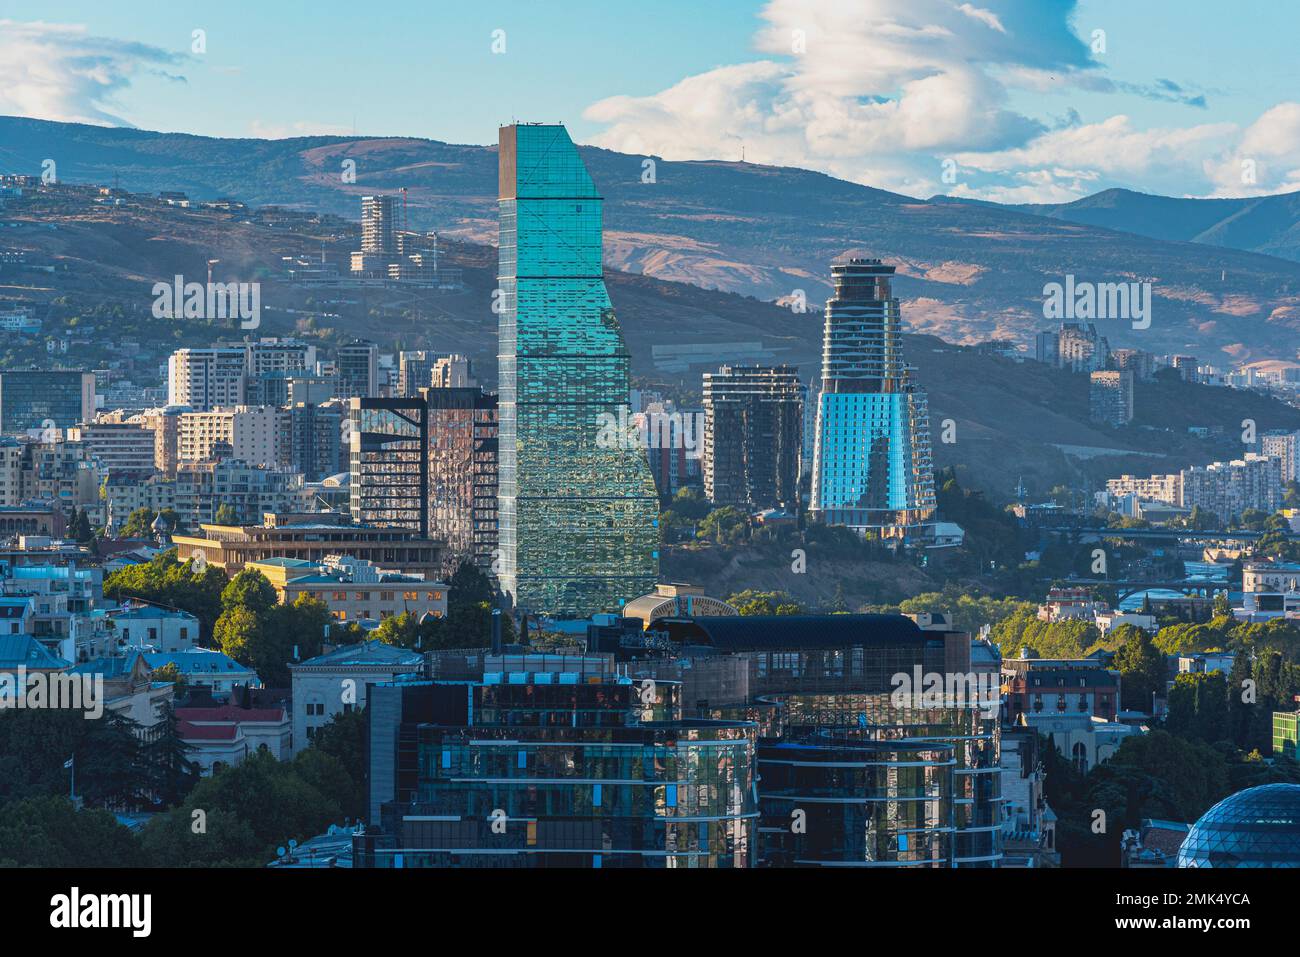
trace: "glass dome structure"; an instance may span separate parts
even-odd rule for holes
[[[1208,810],[1191,828],[1179,851],[1177,866],[1187,868],[1255,868],[1300,867],[1300,785],[1272,784],[1248,789],[1229,796]]]

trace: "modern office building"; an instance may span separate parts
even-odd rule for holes
[[[592,672],[549,670],[545,655],[531,655],[522,662],[530,670],[490,671],[467,681],[394,681],[369,688],[370,823],[354,843],[354,861],[358,867],[439,867],[732,868],[753,866],[756,846],[755,723],[747,721],[681,717],[681,685],[670,681],[635,682],[597,667]]]
[[[95,375],[90,372],[63,370],[0,371],[0,434],[14,436],[33,430],[65,429],[82,422],[92,421],[95,413]]]
[[[187,406],[194,411],[208,411],[214,408],[240,405],[244,402],[247,371],[247,358],[244,346],[220,346],[209,348],[184,348],[176,351],[169,358],[168,381],[168,404],[172,406]]]
[[[799,505],[800,458],[802,449],[803,393],[795,367],[724,366],[716,372],[703,375],[703,398],[705,413],[703,468],[705,495],[716,505],[736,505],[753,510],[784,505],[796,510]]]
[[[432,354],[427,351],[400,351],[399,356],[398,393],[399,397],[413,397],[419,395],[419,389],[430,386],[432,379],[432,369],[433,359]]]
[[[449,575],[462,560],[469,560],[490,575],[498,544],[498,419],[497,396],[474,388],[445,387],[420,390],[427,407],[428,433],[428,535],[446,542]]]
[[[760,861],[771,866],[895,867],[997,867],[1001,859],[1000,770],[997,675],[988,675],[981,689],[973,666],[970,635],[950,629],[938,615],[924,627],[906,617],[885,615],[661,618],[655,629],[690,659],[684,675],[687,705],[714,717],[747,715],[759,722]],[[711,680],[700,664],[716,665],[729,657],[745,665],[739,682],[715,667],[726,681]],[[633,679],[675,663],[641,659],[626,667]]]
[[[374,397],[379,395],[378,347],[373,342],[357,339],[338,348],[335,362],[338,378],[336,396],[340,398]]]
[[[351,398],[349,412],[351,425],[349,434],[351,514],[356,523],[378,527],[405,529],[422,537],[428,535],[429,445],[427,403],[419,396],[411,398]]]
[[[1091,372],[1089,394],[1091,421],[1118,427],[1127,426],[1134,416],[1134,372],[1127,370],[1102,370]]]
[[[901,345],[901,318],[898,299],[892,295],[891,280],[896,269],[873,259],[853,259],[832,267],[834,294],[825,305],[822,380],[817,419],[810,510],[817,521],[859,529],[891,530],[930,519],[935,508],[928,409],[925,393],[911,381],[910,369],[904,364]]]
[[[342,438],[344,423],[349,420],[350,410],[343,401],[333,401],[320,404],[297,403],[286,409],[290,450],[290,463],[294,469],[302,473],[306,482],[317,482],[349,470],[350,466],[350,448],[345,448]]]
[[[629,356],[602,277],[602,200],[565,128],[557,125],[512,125],[501,129],[499,154],[500,238],[499,246],[500,584],[517,606],[535,612],[583,617],[618,605],[653,588],[658,568],[657,493],[641,443],[609,438],[609,424],[627,420],[629,405]]]

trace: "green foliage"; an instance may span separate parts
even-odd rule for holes
[[[258,571],[251,569],[244,569],[232,578],[221,593],[221,601],[223,612],[242,607],[259,616],[265,616],[277,602],[277,595],[274,588],[266,577]]]
[[[275,849],[291,838],[302,840],[324,831],[331,823],[340,823],[345,815],[337,799],[322,793],[307,777],[320,781],[323,775],[344,774],[341,764],[321,752],[304,763],[276,761],[269,753],[253,752],[238,767],[226,768],[200,782],[181,806],[150,821],[141,834],[141,843],[151,865],[167,867],[198,865],[262,866],[275,857]],[[195,833],[195,810],[200,810],[206,832]]]
[[[336,760],[351,786],[350,792],[343,792],[341,804],[346,815],[354,819],[365,816],[366,800],[366,783],[368,779],[367,735],[367,719],[363,709],[337,713],[331,720],[317,730],[312,740],[312,747],[299,753],[299,758],[312,751],[318,751]]]
[[[1116,866],[1119,861],[1119,839],[1124,829],[1140,827],[1142,819],[1150,817],[1192,822],[1232,790],[1230,764],[1239,758],[1225,750],[1156,729],[1147,734],[1127,737],[1114,756],[1090,770],[1086,777],[1064,770],[1068,764],[1056,749],[1044,762],[1048,783],[1048,800],[1058,816],[1057,842],[1065,866]],[[1104,811],[1105,830],[1098,834],[1094,829],[1095,811]],[[1054,774],[1062,776],[1056,787],[1050,783]]]
[[[700,523],[696,537],[713,541],[719,544],[732,544],[746,540],[749,534],[749,516],[743,511],[733,506],[724,506],[709,513]]]
[[[879,606],[870,610],[882,613],[911,614],[926,612],[944,612],[956,629],[974,635],[986,624],[994,625],[1017,614],[1036,615],[1036,605],[1010,597],[998,598],[971,594],[968,590],[950,584],[941,592],[924,592],[892,606]],[[1019,652],[1017,648],[1003,651],[1008,654]]]
[[[1169,731],[1184,738],[1208,742],[1220,741],[1229,733],[1227,687],[1225,676],[1219,670],[1205,673],[1184,673],[1177,675],[1168,696],[1168,712],[1164,725]]]
[[[117,822],[112,814],[102,808],[77,811],[66,797],[42,796],[7,802],[0,806],[0,867],[87,868],[131,867],[144,865],[145,858],[131,832]]]
[[[180,562],[175,548],[154,557],[150,562],[122,569],[107,576],[104,583],[104,596],[117,601],[133,598],[181,609],[195,615],[200,623],[200,639],[211,639],[213,627],[222,610],[221,593],[228,583],[225,573],[215,566],[207,565],[202,572],[195,572],[190,561]]]
[[[742,616],[799,615],[805,611],[799,603],[784,592],[765,592],[748,589],[741,592],[733,594],[726,599],[727,603],[733,605]]]
[[[142,507],[131,512],[121,529],[116,530],[118,537],[123,538],[153,538],[152,524],[160,513],[170,524],[170,528],[172,532],[182,531],[186,527],[180,522],[178,513],[172,509],[165,509],[158,513],[146,507]]]
[[[70,775],[63,763],[75,757],[76,792],[91,807],[141,807],[147,802],[146,790],[151,771],[134,723],[115,712],[105,711],[100,718],[88,719],[80,709],[7,709],[0,712],[0,801],[69,793]]]
[[[936,499],[939,513],[944,519],[959,524],[966,534],[960,551],[965,561],[956,562],[953,570],[973,572],[1016,569],[1020,564],[1025,550],[1024,533],[1014,516],[986,500],[982,492],[962,488],[953,469],[947,468],[936,476]]]
[[[1121,708],[1149,714],[1153,707],[1153,696],[1165,692],[1166,668],[1165,658],[1156,647],[1152,637],[1143,629],[1125,623],[1112,631],[1113,636],[1120,643],[1112,665],[1121,674]]]
[[[1038,620],[1036,608],[1027,606],[1004,618],[993,627],[989,638],[1002,649],[1004,656],[1016,656],[1024,646],[1043,658],[1075,658],[1084,656],[1099,646],[1101,639],[1100,631],[1090,622],[1075,619],[1053,622]]]
[[[287,665],[296,655],[300,661],[321,653],[326,628],[331,622],[327,606],[319,600],[303,594],[291,605],[276,604],[274,590],[261,574],[246,571],[235,577],[222,594],[222,602],[226,607],[215,625],[214,636],[222,651],[237,661],[253,668],[267,687],[287,687],[292,679]]]
[[[678,490],[672,501],[671,510],[687,521],[699,521],[709,514],[712,507],[699,488],[687,486]]]

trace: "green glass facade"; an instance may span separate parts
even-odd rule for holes
[[[1274,712],[1272,720],[1272,755],[1277,756],[1284,756],[1296,761],[1298,752],[1297,745],[1300,740],[1298,725],[1299,714],[1295,712]]]
[[[518,607],[540,613],[580,617],[620,607],[624,602],[652,590],[657,577],[657,494],[644,452],[637,442],[609,443],[603,424],[617,420],[629,401],[629,356],[602,277],[602,200],[565,128],[555,125],[513,125],[500,130],[499,361],[499,478],[500,584]]]

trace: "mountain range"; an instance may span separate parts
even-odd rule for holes
[[[1213,364],[1296,358],[1300,335],[1300,199],[1294,194],[1247,200],[1170,199],[1114,190],[1061,206],[1008,206],[935,197],[925,201],[799,169],[720,161],[674,162],[586,147],[582,155],[605,199],[607,264],[614,269],[769,301],[818,303],[828,292],[829,263],[846,254],[873,256],[897,266],[906,327],[959,344],[1004,337],[1029,349],[1034,333],[1055,324],[1044,317],[1043,286],[1073,274],[1079,282],[1152,282],[1155,306],[1151,327],[1139,330],[1120,320],[1098,321],[1112,345],[1194,355]],[[0,165],[13,172],[40,172],[42,159],[53,158],[64,181],[114,183],[133,191],[182,190],[198,200],[230,196],[252,205],[276,204],[358,217],[362,194],[404,191],[408,227],[480,244],[495,241],[496,147],[448,144],[425,139],[318,136],[276,140],[225,139],[0,117]],[[808,317],[792,313],[790,323],[808,322]]]

